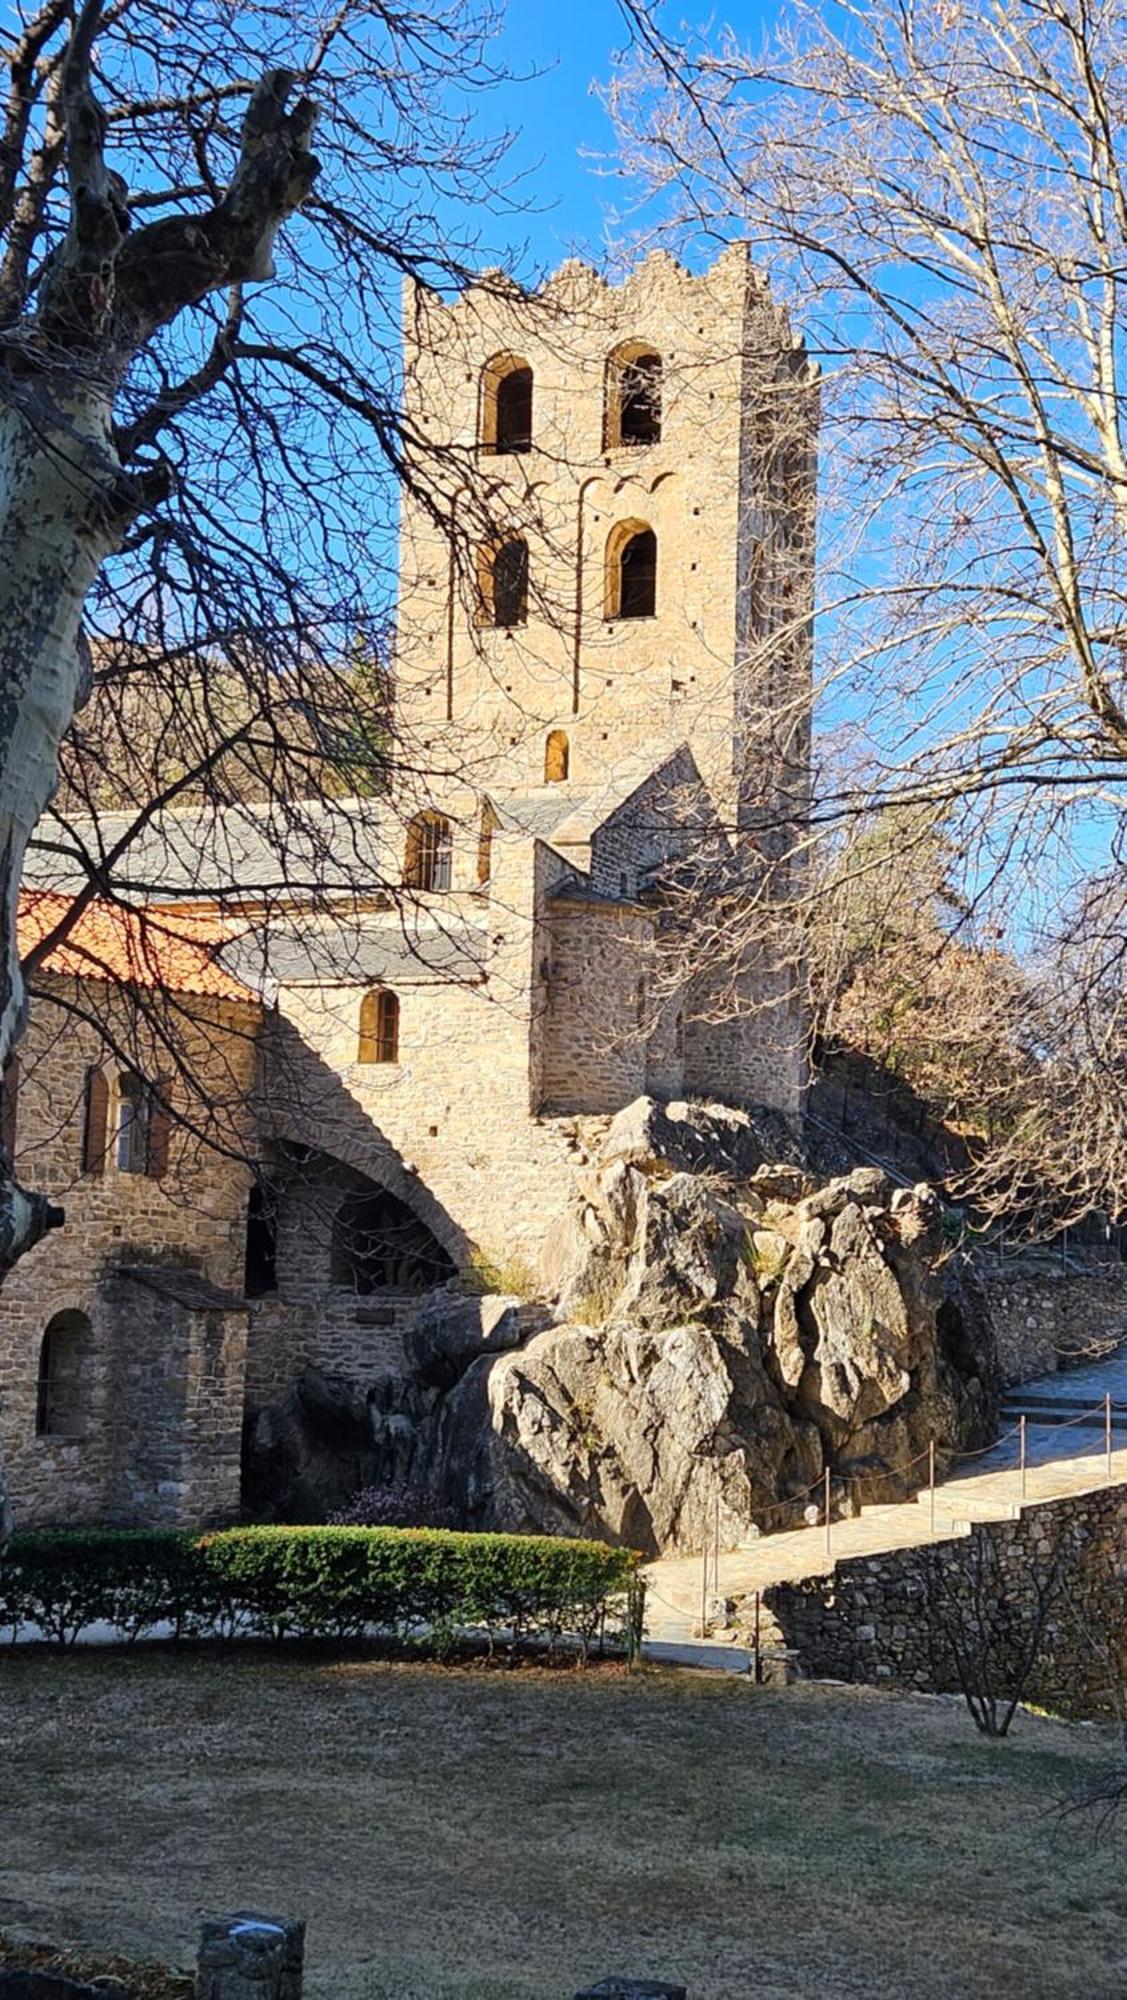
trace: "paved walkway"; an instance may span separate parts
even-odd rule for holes
[[[934,1501],[926,1490],[902,1503],[866,1506],[855,1518],[831,1522],[828,1539],[824,1524],[760,1536],[738,1549],[720,1553],[718,1583],[709,1564],[708,1597],[738,1598],[775,1583],[828,1574],[840,1559],[921,1545],[930,1539],[966,1535],[975,1522],[1019,1516],[1022,1505],[1098,1488],[1108,1483],[1108,1464],[1101,1406],[1107,1393],[1113,1400],[1111,1483],[1127,1483],[1127,1347],[1108,1360],[1023,1383],[1006,1398],[999,1441],[979,1455],[962,1459],[936,1487]],[[657,1657],[691,1653],[694,1664],[743,1669],[751,1656],[727,1642],[701,1638],[704,1559],[697,1557],[660,1559],[647,1569],[647,1652]],[[1019,1468],[1019,1414],[1026,1408],[1026,1472]]]

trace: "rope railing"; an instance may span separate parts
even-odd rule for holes
[[[929,1497],[929,1532],[933,1539],[936,1532],[937,1453],[954,1465],[996,1455],[1010,1440],[1018,1439],[1017,1462],[1012,1469],[1020,1472],[1020,1499],[1027,1499],[1029,1465],[1027,1436],[1029,1413],[1023,1412],[1014,1426],[986,1446],[969,1451],[954,1451],[934,1439],[919,1453],[884,1475],[835,1473],[829,1464],[811,1484],[761,1509],[753,1525],[756,1533],[803,1532],[820,1524],[824,1529],[826,1558],[832,1563],[833,1498],[856,1487],[871,1487],[875,1476],[900,1481],[917,1465],[927,1459],[929,1471],[927,1490]],[[1051,1424],[1034,1417],[1037,1430],[1054,1434],[1103,1416],[1104,1423],[1105,1484],[1113,1484],[1113,1423],[1116,1410],[1127,1406],[1115,1403],[1109,1392],[1097,1403]],[[712,1571],[712,1592],[720,1596],[720,1504],[717,1500],[713,1547],[704,1549],[701,1594],[701,1632],[707,1631],[710,1560]],[[793,1520],[794,1510],[816,1493],[821,1493],[820,1522],[807,1523],[801,1531]],[[787,1514],[788,1527],[774,1531],[764,1526],[762,1516]],[[678,1608],[655,1592],[656,1599],[670,1609]]]

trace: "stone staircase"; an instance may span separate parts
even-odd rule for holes
[[[839,1561],[968,1535],[975,1523],[1018,1518],[1025,1507],[1127,1481],[1127,1356],[1020,1386],[1005,1400],[999,1442],[975,1458],[962,1461],[934,1486],[901,1503],[867,1505],[850,1518],[805,1527],[761,1536],[721,1555],[662,1558],[647,1567],[647,1653],[655,1658],[741,1670],[750,1667],[753,1652],[747,1641],[748,1607],[772,1584],[831,1574]],[[760,1604],[760,1646],[768,1652],[781,1638]],[[1105,1394],[1113,1396],[1110,1462],[1106,1442]],[[725,1605],[741,1605],[740,1632],[728,1628]],[[1020,1465],[1021,1416],[1025,1417],[1025,1465]]]

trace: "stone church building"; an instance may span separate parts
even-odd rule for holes
[[[404,304],[404,415],[416,465],[402,504],[400,597],[395,659],[396,788],[386,798],[304,804],[279,859],[272,806],[164,813],[139,834],[130,872],[161,887],[137,910],[94,903],[53,943],[78,881],[49,839],[30,857],[24,943],[41,948],[30,1031],[3,1085],[4,1134],[23,1178],[66,1206],[66,1227],[37,1246],[6,1281],[0,1306],[0,1440],[17,1520],[210,1521],[238,1513],[243,1420],[312,1364],[365,1386],[402,1368],[402,1335],[421,1299],[440,1284],[538,1293],[556,1227],[582,1174],[586,1129],[643,1093],[765,1106],[794,1121],[803,1091],[803,1023],[791,980],[749,956],[721,995],[706,953],[667,977],[671,912],[686,882],[783,879],[807,784],[816,385],[809,365],[741,245],[696,276],[658,252],[618,287],[570,262],[531,300],[493,273],[449,303],[412,288]],[[107,848],[119,829],[107,814],[95,831]]]

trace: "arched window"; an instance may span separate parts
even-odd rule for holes
[[[247,1297],[259,1297],[278,1291],[277,1260],[278,1238],[278,1189],[269,1180],[257,1179],[252,1186],[248,1198],[245,1238],[244,1290]]]
[[[374,1184],[346,1195],[334,1221],[331,1257],[331,1279],[334,1284],[345,1285],[361,1295],[384,1289],[426,1291],[455,1275],[454,1263],[425,1223],[399,1198]]]
[[[484,622],[498,628],[512,628],[526,623],[528,610],[529,554],[527,542],[522,537],[511,537],[484,552],[481,567]]]
[[[91,1329],[87,1316],[80,1311],[68,1310],[56,1314],[47,1325],[41,1342],[37,1386],[36,1431],[38,1435],[79,1439],[85,1436],[88,1424],[90,1395]]]
[[[569,775],[570,748],[567,733],[562,730],[553,730],[548,735],[545,746],[544,778],[546,783],[558,783],[566,781]]]
[[[623,343],[608,357],[606,368],[604,437],[606,449],[652,445],[660,441],[662,418],[662,362],[659,354],[640,341]]]
[[[533,411],[533,371],[521,357],[503,353],[489,361],[482,372],[479,436],[482,449],[500,453],[526,452],[531,448]]]
[[[425,812],[416,816],[408,825],[407,832],[405,866],[405,883],[407,887],[424,892],[446,891],[451,887],[452,841],[449,820],[435,812]]]
[[[362,1064],[395,1064],[398,1060],[400,1004],[394,993],[385,989],[372,989],[361,1000],[357,1061]]]
[[[148,1162],[149,1099],[143,1079],[134,1072],[125,1072],[118,1078],[116,1094],[115,1145],[115,1163],[121,1173],[146,1174]]]
[[[606,569],[606,615],[608,619],[631,619],[651,617],[656,614],[657,548],[656,535],[644,522],[628,522],[618,526],[608,539]]]

